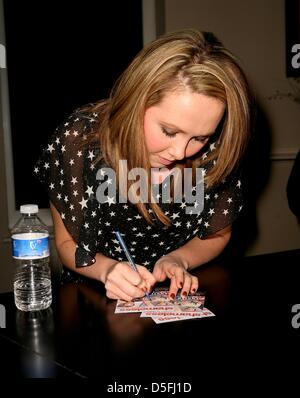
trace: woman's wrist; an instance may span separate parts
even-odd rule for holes
[[[172,262],[176,264],[181,264],[186,271],[188,271],[189,266],[187,261],[183,259],[179,256],[177,254],[173,254],[172,252],[170,253],[169,253],[160,258],[158,261],[163,261],[165,260],[172,263]]]
[[[98,253],[96,256],[96,261],[94,265],[97,265],[99,272],[98,277],[100,281],[104,284],[106,283],[107,276],[110,270],[118,261],[115,260]]]
[[[89,266],[77,268],[76,268],[72,270],[86,277],[94,279],[103,283],[104,284],[106,283],[107,275],[112,266],[116,264],[118,262],[115,260],[105,256],[100,253],[97,253],[95,257],[96,260],[94,264]]]

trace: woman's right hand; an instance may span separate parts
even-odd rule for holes
[[[138,273],[134,270],[131,267],[127,262],[117,262],[109,266],[103,281],[105,286],[107,297],[113,299],[121,299],[126,301],[130,301],[135,298],[142,297],[147,293],[151,291],[156,281],[151,272],[147,270],[144,266],[137,265]]]

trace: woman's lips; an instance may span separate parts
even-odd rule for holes
[[[158,156],[160,163],[164,164],[165,165],[169,165],[173,163],[174,161],[169,160],[164,158],[160,156]]]

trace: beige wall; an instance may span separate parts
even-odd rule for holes
[[[263,141],[269,143],[269,174],[258,199],[256,208],[257,234],[252,244],[248,247],[247,254],[251,255],[300,248],[300,237],[299,228],[295,218],[288,208],[285,190],[288,177],[293,163],[293,159],[300,145],[300,105],[287,99],[271,100],[267,98],[274,94],[276,90],[289,91],[290,87],[289,81],[285,76],[285,39],[284,0],[248,0],[244,1],[236,0],[165,0],[166,31],[192,27],[213,32],[222,40],[224,44],[238,56],[253,88],[265,123],[259,127]]]

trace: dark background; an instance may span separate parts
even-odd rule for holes
[[[92,1],[83,1],[77,2],[53,0],[40,2],[11,0],[4,0],[4,9],[8,75],[11,121],[16,204],[17,209],[23,203],[36,203],[41,207],[48,207],[48,200],[39,183],[33,176],[33,167],[42,149],[55,128],[77,107],[107,97],[114,81],[126,67],[143,45],[142,30],[142,11],[141,0],[122,1],[112,0],[108,2]]]

